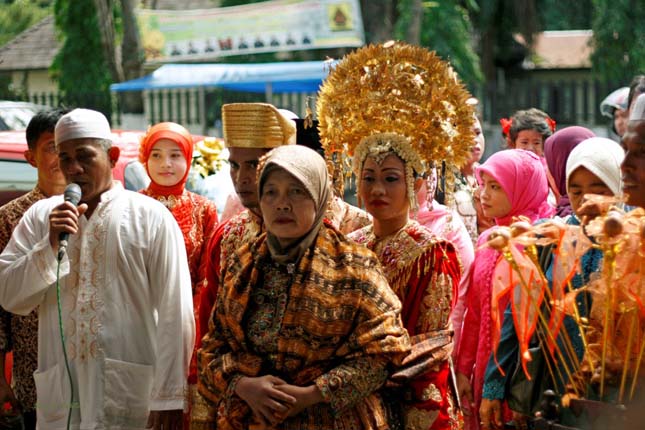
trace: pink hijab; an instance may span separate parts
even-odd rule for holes
[[[548,192],[548,180],[540,158],[532,152],[519,149],[510,149],[495,153],[482,165],[476,169],[476,176],[481,186],[482,181],[481,177],[482,173],[486,173],[498,181],[507,195],[511,204],[511,211],[504,217],[495,219],[497,225],[508,225],[512,222],[512,218],[522,215],[527,217],[533,222],[540,218],[553,216],[554,210],[547,202]]]
[[[500,254],[497,250],[484,246],[490,233],[497,227],[492,227],[481,234],[478,240],[467,301],[468,312],[473,312],[472,317],[467,316],[462,331],[462,340],[457,357],[457,368],[470,374],[474,363],[473,389],[475,400],[475,411],[478,411],[481,402],[485,371],[492,350],[491,339],[491,309],[492,279],[495,266]],[[481,173],[486,173],[498,181],[507,195],[511,204],[511,211],[504,217],[495,219],[497,226],[510,224],[514,216],[524,215],[534,221],[540,218],[552,215],[554,210],[547,204],[548,184],[544,167],[539,157],[532,152],[516,149],[511,149],[495,153],[482,165],[476,169],[476,176],[481,185]],[[503,320],[503,311],[508,303],[508,295],[499,301],[500,316]],[[471,421],[471,428],[478,428],[476,419]],[[477,314],[475,300],[479,305],[478,319],[473,316]]]

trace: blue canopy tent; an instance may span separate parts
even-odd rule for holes
[[[170,64],[162,66],[150,75],[132,80],[111,85],[110,89],[116,92],[198,87],[219,87],[231,90],[258,93],[263,93],[269,96],[274,93],[317,92],[322,82],[326,77],[332,64],[324,61],[264,63],[242,64]]]
[[[318,91],[320,86],[335,62],[321,61],[301,62],[262,63],[242,64],[167,64],[154,71],[151,75],[124,82],[114,84],[110,86],[111,91],[116,92],[162,90],[198,88],[201,107],[205,105],[205,89],[217,87],[229,90],[264,94],[264,99],[269,103],[272,99],[273,94],[294,93],[314,93]],[[199,109],[201,117],[200,121],[206,134],[206,121],[204,109]]]

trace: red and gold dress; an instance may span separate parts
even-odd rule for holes
[[[452,351],[452,332],[450,317],[460,278],[460,263],[453,246],[448,242],[437,239],[428,229],[411,220],[395,234],[382,238],[376,237],[371,225],[348,235],[351,239],[366,246],[377,254],[390,285],[403,304],[402,320],[411,338],[413,349],[432,348],[425,353],[430,357],[423,362],[423,370],[395,372],[393,379],[397,382],[405,381],[405,398],[403,406],[405,429],[456,429],[461,427],[461,420],[454,402],[449,357]],[[397,373],[408,376],[403,379],[397,378]]]
[[[152,126],[143,138],[140,145],[139,160],[145,167],[151,182],[141,193],[157,200],[169,209],[177,222],[183,235],[191,279],[194,318],[196,323],[196,339],[188,375],[188,391],[185,395],[189,410],[184,415],[184,427],[188,428],[191,415],[206,409],[205,404],[198,395],[196,387],[197,378],[196,352],[198,347],[197,342],[202,336],[199,330],[200,295],[207,283],[206,270],[208,261],[207,248],[211,237],[218,223],[217,209],[215,203],[204,197],[186,190],[185,186],[188,179],[193,153],[194,143],[191,134],[181,125],[170,122],[163,122]],[[154,182],[156,176],[150,172],[150,158],[154,155],[158,167],[163,149],[156,144],[163,141],[170,141],[176,145],[185,159],[185,164],[182,170],[175,161],[163,160],[167,172],[183,171],[183,177],[173,185]]]
[[[237,248],[257,238],[264,231],[262,219],[247,209],[219,225],[213,234],[207,247],[206,254],[207,263],[206,270],[207,284],[201,294],[200,312],[198,321],[199,332],[207,334],[209,321],[215,303],[220,282],[221,270],[223,263]],[[201,345],[201,338],[197,338],[196,349]]]
[[[198,322],[200,302],[200,295],[207,282],[206,278],[207,254],[206,249],[212,235],[218,223],[217,210],[213,201],[184,189],[179,195],[157,195],[150,187],[140,192],[143,194],[158,200],[170,210],[178,224],[183,234],[190,271],[192,284],[193,301],[195,318]],[[194,357],[190,366],[189,383],[196,384],[196,367]],[[199,325],[196,325],[196,339],[200,339]]]

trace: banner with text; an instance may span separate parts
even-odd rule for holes
[[[138,9],[137,14],[147,61],[164,61],[206,60],[224,56],[268,52],[287,51],[342,47],[358,47],[364,45],[364,35],[359,0],[276,0],[240,6],[211,9],[181,11]]]

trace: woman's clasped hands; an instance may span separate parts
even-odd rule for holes
[[[279,424],[288,417],[296,415],[306,408],[323,400],[322,395],[316,385],[301,387],[289,384],[280,378],[270,375],[258,377],[242,377],[238,382],[235,389],[236,394],[249,405],[258,423],[260,428],[271,428]]]

